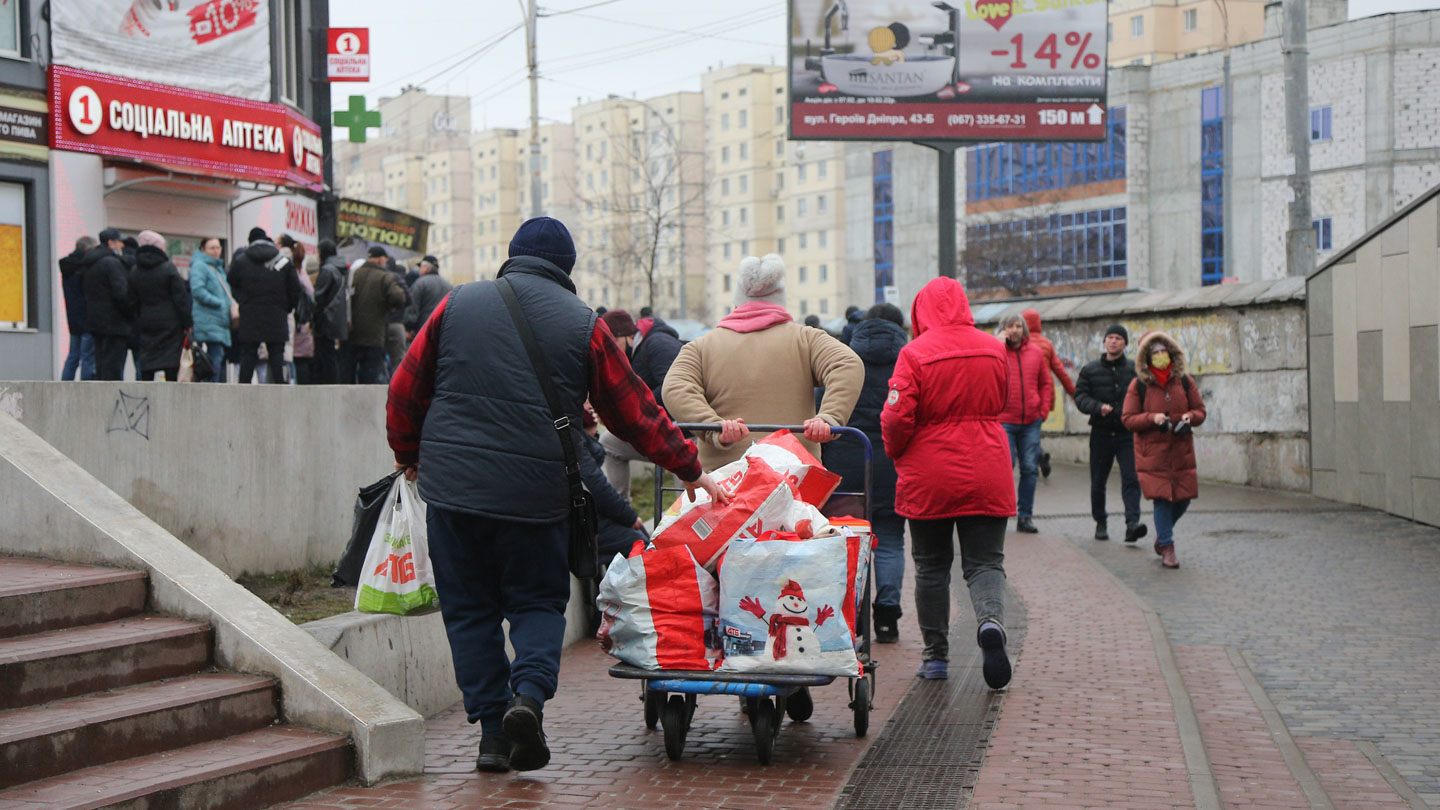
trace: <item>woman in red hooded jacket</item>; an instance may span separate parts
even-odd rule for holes
[[[1192,429],[1204,423],[1207,412],[1198,387],[1187,371],[1184,353],[1175,340],[1165,332],[1151,331],[1140,338],[1136,360],[1136,378],[1129,386],[1122,408],[1122,422],[1135,436],[1136,467],[1143,495],[1152,500],[1156,532],[1155,550],[1165,568],[1178,568],[1173,539],[1173,526],[1185,513],[1192,499],[1198,496],[1198,479]]]
[[[998,418],[1007,401],[1006,349],[998,339],[975,328],[967,297],[958,281],[944,277],[931,280],[915,298],[912,315],[915,338],[900,351],[880,421],[885,452],[895,461],[897,476],[895,512],[908,519],[915,570],[915,605],[924,643],[919,678],[942,679],[947,676],[951,568],[958,534],[963,570],[979,625],[976,637],[983,653],[985,682],[996,690],[1008,684],[1012,673],[1003,630],[1004,543],[1008,518],[1016,513],[1015,491],[1010,480],[1011,459],[1007,438]]]

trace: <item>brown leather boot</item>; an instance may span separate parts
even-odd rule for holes
[[[1161,557],[1162,566],[1166,568],[1177,569],[1180,567],[1178,562],[1173,543],[1159,548],[1157,550]]]

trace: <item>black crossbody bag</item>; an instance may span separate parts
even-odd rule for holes
[[[571,429],[572,421],[562,410],[555,391],[547,363],[536,342],[528,320],[523,311],[508,280],[500,277],[495,283],[507,307],[538,378],[563,450],[569,493],[570,508],[569,545],[568,552],[570,573],[582,580],[598,577],[597,513],[592,496],[583,488],[580,466]]]

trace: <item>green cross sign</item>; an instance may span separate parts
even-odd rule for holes
[[[333,122],[336,127],[349,128],[349,141],[353,143],[366,143],[367,128],[379,128],[381,124],[381,112],[366,110],[365,97],[358,95],[351,95],[349,99],[349,110],[334,111],[333,116]]]

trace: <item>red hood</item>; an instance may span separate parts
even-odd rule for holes
[[[926,330],[949,326],[974,326],[974,320],[967,296],[960,282],[952,278],[940,277],[931,280],[915,297],[912,309],[912,321],[914,333],[917,338]]]
[[[1026,323],[1031,334],[1043,334],[1041,317],[1038,311],[1033,309],[1027,309],[1021,313]]]

